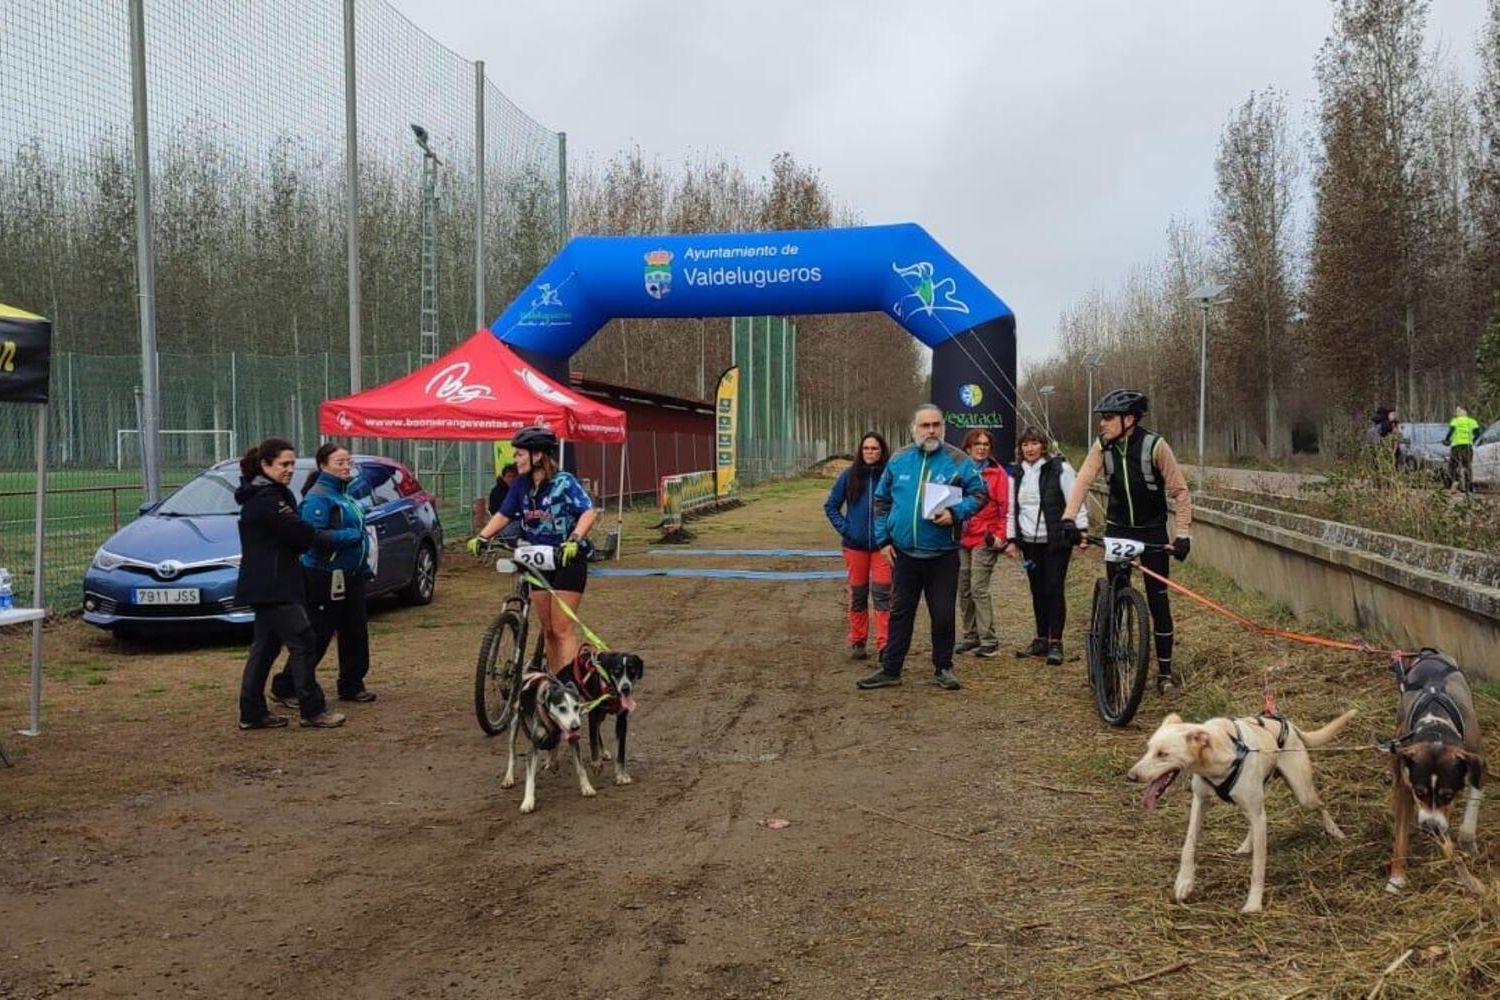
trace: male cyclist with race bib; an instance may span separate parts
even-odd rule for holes
[[[519,520],[522,544],[554,548],[555,568],[536,572],[552,589],[534,588],[531,598],[544,632],[547,663],[554,672],[571,663],[578,653],[579,642],[572,618],[554,606],[554,599],[577,611],[587,579],[587,534],[599,514],[575,477],[557,466],[558,437],[545,426],[528,426],[512,438],[518,475],[498,510],[467,545],[469,553],[477,555],[481,546],[499,534],[512,520]]]
[[[1168,497],[1171,501],[1176,528],[1170,541],[1171,554],[1181,562],[1189,556],[1190,544],[1191,504],[1189,490],[1170,446],[1162,437],[1139,424],[1148,409],[1148,396],[1136,390],[1117,389],[1104,396],[1094,408],[1100,433],[1078,473],[1060,524],[1065,537],[1078,539],[1080,548],[1087,546],[1087,537],[1079,532],[1075,520],[1095,479],[1103,471],[1108,484],[1109,497],[1104,537],[1128,539],[1154,545],[1168,546]],[[1158,667],[1157,691],[1163,694],[1174,693],[1179,686],[1172,669],[1174,627],[1167,586],[1149,575],[1145,577],[1145,591],[1152,621]],[[1139,558],[1141,566],[1165,578],[1170,574],[1166,550],[1146,550]],[[1112,579],[1126,564],[1106,563],[1106,574]]]

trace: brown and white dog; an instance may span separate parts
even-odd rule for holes
[[[1475,847],[1479,806],[1486,764],[1470,687],[1462,671],[1453,659],[1434,649],[1423,648],[1408,667],[1403,661],[1397,663],[1397,677],[1401,690],[1398,706],[1396,739],[1390,745],[1393,754],[1392,810],[1394,819],[1393,851],[1386,891],[1398,894],[1406,884],[1406,861],[1412,822],[1442,845],[1445,856],[1452,857],[1450,813],[1460,790],[1467,788],[1467,798],[1458,838],[1460,848],[1471,853]],[[1483,888],[1457,860],[1461,880],[1471,891]]]
[[[1331,741],[1356,713],[1348,711],[1318,730],[1303,733],[1277,715],[1236,719],[1216,718],[1200,724],[1184,723],[1176,713],[1167,716],[1149,739],[1145,755],[1126,773],[1129,781],[1147,784],[1141,805],[1153,810],[1162,795],[1180,774],[1191,775],[1193,799],[1174,890],[1175,900],[1186,901],[1194,886],[1196,849],[1204,806],[1216,796],[1241,808],[1251,827],[1237,854],[1253,853],[1251,887],[1241,913],[1261,911],[1267,856],[1265,787],[1270,778],[1280,774],[1302,806],[1320,811],[1326,833],[1339,840],[1344,836],[1317,795],[1306,747],[1319,747]]]

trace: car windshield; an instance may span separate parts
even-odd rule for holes
[[[1500,441],[1500,420],[1497,420],[1486,429],[1476,440],[1476,444],[1487,445]]]
[[[211,470],[198,475],[165,499],[154,513],[164,516],[238,515],[240,509],[233,496],[239,480],[238,470]]]

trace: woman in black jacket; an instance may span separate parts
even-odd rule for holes
[[[303,727],[334,728],[346,721],[342,714],[329,712],[315,676],[316,637],[307,612],[305,587],[299,556],[310,547],[333,548],[357,539],[360,528],[318,530],[300,518],[290,485],[294,469],[295,448],[286,440],[271,438],[252,448],[240,459],[242,481],[234,496],[241,507],[239,525],[241,560],[235,599],[255,609],[253,640],[243,673],[239,704],[239,728],[248,730],[285,726],[287,718],[270,713],[264,693],[270,669],[284,644],[290,651],[288,667],[294,679]]]
[[[1038,427],[1026,427],[1018,442],[1004,549],[1012,558],[1024,558],[1031,593],[1036,633],[1031,645],[1017,652],[1018,657],[1046,657],[1046,664],[1057,667],[1063,663],[1062,635],[1066,619],[1065,584],[1072,550],[1059,525],[1076,473],[1062,456],[1050,453],[1049,437]],[[1087,510],[1081,507],[1077,521],[1080,530],[1087,531]]]

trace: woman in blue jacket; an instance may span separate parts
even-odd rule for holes
[[[349,702],[373,702],[377,696],[364,683],[369,667],[369,639],[366,600],[368,582],[374,575],[369,559],[370,539],[365,527],[363,510],[350,491],[356,481],[353,458],[344,445],[326,443],[316,452],[316,467],[302,487],[304,498],[299,508],[300,518],[316,529],[357,528],[357,536],[333,549],[308,551],[301,557],[308,605],[316,638],[314,663],[321,661],[336,632],[338,637],[339,668],[337,686],[339,700]],[[287,705],[294,696],[290,678],[283,673],[272,680],[272,699]]]
[[[840,535],[843,555],[848,573],[850,654],[852,659],[866,659],[869,630],[868,607],[873,597],[877,654],[886,646],[890,606],[892,568],[889,561],[879,555],[875,540],[873,493],[889,458],[889,447],[881,434],[871,431],[862,437],[858,461],[839,475],[823,507],[832,526]]]

